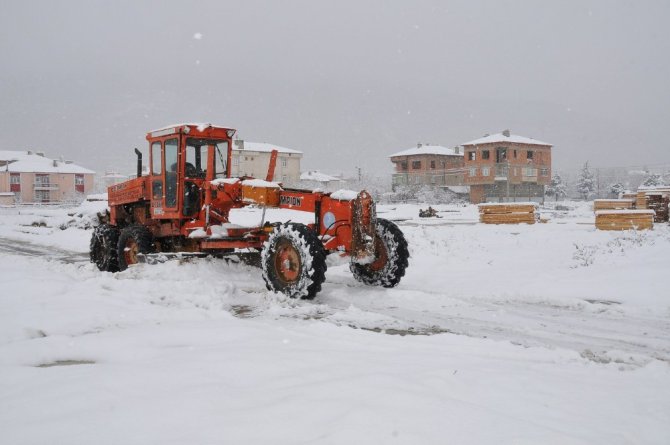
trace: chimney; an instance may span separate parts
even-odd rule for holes
[[[65,162],[64,160],[65,164],[73,164],[73,161],[71,160],[65,160]]]
[[[44,157],[45,155],[45,153],[40,151],[34,153],[38,156]]]
[[[244,141],[241,139],[236,139],[234,142],[235,149],[239,150],[243,150],[244,148]]]
[[[460,150],[460,147],[459,146],[455,146],[454,148],[454,152],[455,154],[459,154]]]
[[[57,160],[53,160],[53,167],[57,167],[58,166],[58,162]]]
[[[418,142],[420,143],[417,143],[417,148],[421,148],[422,147],[422,143]]]
[[[33,155],[33,152],[31,150],[27,150],[27,154],[29,155]]]
[[[510,131],[511,130],[507,129],[502,132],[502,134],[506,137],[510,137]]]

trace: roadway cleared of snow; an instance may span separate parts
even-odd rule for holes
[[[548,224],[497,226],[477,224],[477,207],[435,206],[442,219],[419,219],[417,205],[379,206],[379,217],[397,220],[409,243],[411,257],[406,277],[393,289],[366,287],[353,279],[346,260],[331,256],[322,292],[311,302],[297,301],[266,291],[259,268],[212,259],[197,259],[153,265],[140,264],[118,274],[101,273],[84,258],[90,235],[89,224],[95,205],[82,209],[0,209],[0,386],[2,442],[17,444],[64,443],[140,444],[225,443],[436,443],[665,444],[670,436],[670,301],[666,275],[670,265],[670,227],[658,224],[647,232],[598,232],[593,225],[593,215],[586,204],[567,203],[572,211],[543,210]],[[247,208],[233,217],[233,222],[245,226],[260,216]],[[295,216],[277,211],[276,218],[295,220]]]

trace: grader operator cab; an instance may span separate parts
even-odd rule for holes
[[[313,299],[325,281],[326,255],[333,253],[351,256],[350,269],[356,279],[366,284],[392,287],[398,284],[408,265],[408,247],[403,234],[394,223],[376,217],[375,204],[366,191],[326,193],[318,191],[285,188],[272,181],[277,152],[272,153],[268,174],[265,180],[246,177],[232,177],[232,140],[235,130],[206,124],[180,124],[149,132],[146,138],[149,143],[149,167],[147,176],[142,174],[142,154],[136,149],[138,162],[136,178],[108,187],[109,219],[94,230],[90,246],[90,259],[102,271],[116,272],[154,255],[182,254],[225,256],[243,251],[259,254],[262,272],[267,288],[296,298]],[[230,211],[250,205],[291,209],[311,213],[314,219],[311,224],[260,222],[256,227],[242,227],[229,223]]]

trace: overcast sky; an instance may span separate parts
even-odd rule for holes
[[[244,140],[276,144],[304,151],[303,168],[319,169],[328,173],[353,173],[358,165],[366,172],[383,174],[392,170],[388,155],[422,142],[452,146],[504,129],[554,144],[554,167],[572,170],[588,160],[597,167],[670,164],[670,1],[661,1],[279,1],[20,1],[0,0],[0,149],[38,149],[53,157],[62,155],[92,169],[133,171],[135,145],[146,151],[146,131],[179,122],[210,122],[235,128]]]

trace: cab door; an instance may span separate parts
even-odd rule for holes
[[[164,214],[164,187],[163,168],[162,141],[153,141],[150,146],[150,155],[151,169],[150,173],[151,177],[151,214],[152,218],[161,218]]]
[[[153,218],[161,219],[164,218],[173,218],[178,216],[178,174],[179,170],[178,147],[179,149],[178,137],[151,142],[151,197],[151,214]]]

